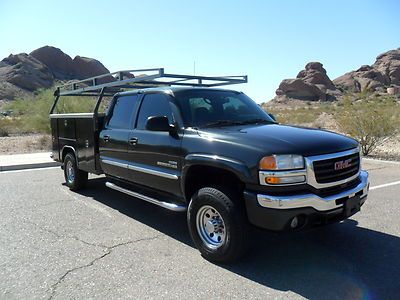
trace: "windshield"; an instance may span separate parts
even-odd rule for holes
[[[271,124],[275,122],[269,115],[252,100],[244,94],[238,92],[200,89],[198,90],[189,90],[176,92],[175,96],[181,109],[186,128],[187,127],[201,127],[224,126],[248,124]]]

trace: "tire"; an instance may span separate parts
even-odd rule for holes
[[[75,156],[71,153],[69,153],[65,156],[64,161],[64,175],[66,183],[66,184],[70,189],[71,190],[76,191],[81,189],[85,187],[87,183],[88,179],[88,173],[84,171],[78,169]]]
[[[194,243],[204,258],[212,262],[221,263],[226,263],[233,262],[240,258],[247,250],[248,240],[247,242],[249,227],[243,202],[233,190],[222,188],[205,187],[197,191],[192,198],[189,205],[187,216],[189,230]]]

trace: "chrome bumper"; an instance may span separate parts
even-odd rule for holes
[[[346,190],[337,194],[325,197],[321,197],[315,194],[302,194],[287,196],[276,196],[261,194],[257,194],[257,200],[260,205],[267,208],[280,209],[287,209],[298,208],[311,207],[319,211],[326,211],[342,207],[344,204],[336,204],[336,200],[343,198],[348,198],[359,194],[362,200],[361,203],[365,202],[368,192],[369,187],[368,172],[364,171],[361,171],[359,177],[361,182],[356,187]]]

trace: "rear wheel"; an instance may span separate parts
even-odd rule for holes
[[[88,173],[84,171],[78,169],[75,156],[71,153],[69,153],[65,156],[64,161],[64,175],[66,183],[67,186],[72,190],[76,191],[85,187],[87,183],[88,179]]]
[[[247,248],[248,224],[243,204],[240,200],[237,193],[231,189],[206,187],[201,189],[193,196],[189,205],[188,214],[188,224],[190,233],[195,244],[204,258],[211,261],[225,263],[234,261],[242,256]]]

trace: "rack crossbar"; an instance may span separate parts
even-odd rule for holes
[[[118,91],[125,89],[140,89],[159,86],[190,86],[207,87],[246,83],[247,81],[247,76],[206,76],[186,75],[165,73],[163,68],[154,68],[152,69],[126,70],[110,73],[88,78],[83,80],[70,82],[66,84],[59,86],[55,92],[55,95],[64,96],[78,95],[85,96],[96,94],[98,95],[103,88],[107,89],[112,88]],[[152,73],[154,74],[143,74],[143,72]]]
[[[104,96],[112,96],[116,93],[126,90],[132,90],[168,86],[181,86],[204,87],[211,87],[247,83],[247,75],[241,76],[208,76],[186,75],[165,73],[163,68],[153,68],[149,69],[125,70],[104,74],[77,81],[73,81],[57,87],[54,93],[55,99],[50,112],[53,113],[60,96],[85,96],[98,97],[98,101],[96,105],[96,111],[101,101]]]

